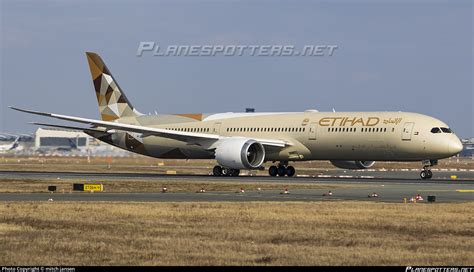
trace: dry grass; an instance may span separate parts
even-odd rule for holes
[[[413,205],[360,202],[265,203],[260,202],[240,203],[79,203],[68,202],[38,203],[4,202],[0,207],[0,264],[5,265],[216,265],[469,265],[474,265],[473,216],[474,203],[452,204],[418,204]]]
[[[320,183],[316,184],[306,183],[298,183],[292,182],[288,184],[265,182],[247,182],[243,179],[242,182],[234,181],[204,181],[188,179],[161,179],[157,180],[149,179],[130,179],[122,180],[118,179],[114,180],[98,179],[92,181],[78,178],[74,179],[70,178],[66,179],[0,179],[0,193],[27,193],[48,192],[47,185],[53,185],[57,186],[57,192],[72,192],[73,183],[83,183],[104,184],[104,192],[121,192],[134,193],[145,192],[149,193],[162,191],[163,186],[166,186],[169,193],[178,192],[196,192],[203,188],[207,191],[236,191],[243,187],[247,190],[255,190],[260,187],[263,190],[282,190],[287,187],[289,190],[296,189],[326,189],[349,188],[361,188],[366,187],[371,188],[367,185],[339,184],[326,184]]]

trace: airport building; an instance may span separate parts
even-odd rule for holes
[[[86,134],[82,132],[66,130],[38,128],[35,134],[35,147],[38,149],[56,149],[60,148],[71,149],[84,149],[89,147],[89,142],[91,137]]]
[[[474,136],[473,138],[467,139],[463,139],[461,140],[463,144],[463,149],[460,154],[460,156],[465,157],[474,157]]]
[[[93,156],[106,157],[110,156],[117,157],[125,157],[135,155],[132,153],[102,142],[82,132],[64,129],[44,128],[38,128],[35,133],[34,144],[30,148],[21,150],[22,153],[29,152],[38,153],[43,155],[64,156]]]

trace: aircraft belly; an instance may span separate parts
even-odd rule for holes
[[[319,160],[379,160],[377,161],[386,160],[393,160],[397,150],[397,146],[388,140],[382,139],[370,139],[358,138],[338,137],[324,138],[322,137],[313,144],[310,147],[312,154],[312,159]]]
[[[145,140],[145,146],[150,156],[159,158],[188,159],[210,159],[214,158],[213,153],[205,150],[201,147],[196,145],[190,145],[184,142],[171,139],[164,138],[158,137],[146,137]]]
[[[310,150],[302,143],[298,139],[290,138],[286,138],[286,140],[292,143],[293,145],[289,147],[281,149],[280,147],[271,147],[269,146],[265,147],[265,157],[266,161],[279,161],[283,160],[290,161],[296,161],[313,160],[312,155]]]

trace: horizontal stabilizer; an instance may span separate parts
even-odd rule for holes
[[[95,132],[106,133],[106,131],[93,128],[85,128],[70,126],[60,125],[43,123],[31,122],[28,123],[31,124],[35,125],[44,126],[58,128],[67,129],[71,130],[89,132]]]

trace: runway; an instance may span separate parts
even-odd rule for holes
[[[294,182],[303,183],[312,183],[316,181],[320,181],[341,182],[345,183],[350,182],[365,182],[369,183],[385,181],[401,182],[432,183],[446,183],[450,184],[454,182],[459,183],[474,184],[474,171],[434,171],[434,177],[430,180],[420,180],[418,171],[382,171],[378,170],[368,171],[355,171],[331,170],[329,171],[318,171],[313,175],[298,175],[294,177],[249,176],[243,175],[236,177],[218,177],[206,175],[195,175],[144,173],[111,172],[107,173],[87,172],[62,172],[30,171],[0,171],[0,178],[14,178],[37,179],[52,178],[50,179],[62,178],[105,179],[132,180],[131,179],[157,180],[170,179],[202,180],[211,181],[254,182],[259,181],[263,182],[284,183]],[[455,181],[451,179],[453,175],[457,177]]]
[[[183,202],[244,201],[320,201],[343,200],[395,202],[402,203],[406,197],[408,200],[416,194],[421,194],[425,200],[420,202],[426,202],[428,195],[436,195],[436,202],[465,202],[474,200],[474,190],[472,186],[448,185],[425,186],[415,185],[384,185],[382,184],[377,187],[367,188],[336,189],[332,190],[332,196],[322,196],[329,190],[307,189],[290,190],[288,194],[283,194],[283,191],[272,190],[248,191],[244,193],[234,192],[179,193],[109,193],[105,192],[95,193],[87,193],[87,192],[75,193],[0,193],[0,201],[46,201],[50,199],[57,201],[108,201],[131,202]],[[380,196],[377,198],[370,198],[367,196],[374,191]]]
[[[474,200],[474,181],[468,174],[465,179],[457,180],[448,179],[446,174],[431,180],[408,179],[406,172],[391,172],[380,178],[376,177],[379,173],[373,173],[372,177],[363,176],[351,177],[330,176],[320,177],[302,177],[284,178],[261,176],[217,177],[202,175],[175,175],[153,174],[119,173],[76,173],[70,172],[66,173],[46,172],[21,172],[1,171],[0,179],[35,179],[54,180],[58,178],[78,178],[90,180],[99,179],[115,180],[142,179],[153,181],[174,180],[193,181],[202,182],[206,181],[223,182],[238,182],[242,184],[259,182],[280,183],[287,185],[289,189],[289,194],[283,194],[283,190],[257,190],[241,192],[216,191],[201,193],[191,192],[175,193],[171,192],[165,193],[122,193],[100,192],[90,193],[86,192],[60,193],[0,193],[0,201],[46,201],[50,199],[57,201],[99,201],[154,202],[236,201],[335,201],[345,200],[395,202],[402,203],[405,198],[409,199],[417,194],[423,195],[425,203],[429,194],[436,196],[436,202],[465,202]],[[348,188],[332,189],[332,196],[322,196],[329,191],[325,189],[291,189],[291,185],[296,183],[329,184],[342,184],[355,185]],[[379,197],[375,198],[367,197],[375,191]],[[474,172],[469,175],[474,176]]]

